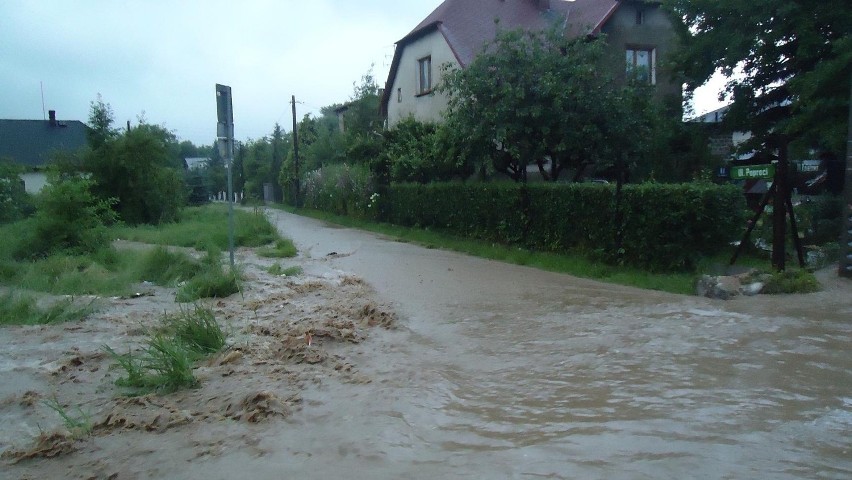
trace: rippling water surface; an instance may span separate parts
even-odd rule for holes
[[[400,309],[404,327],[373,344],[365,354],[365,366],[378,380],[370,387],[317,391],[312,427],[279,439],[286,442],[301,440],[310,459],[293,467],[317,474],[343,474],[358,478],[852,478],[852,288],[841,282],[819,296],[742,299],[727,303],[623,288],[381,240],[358,232],[327,228],[308,220],[280,214],[279,225],[315,258],[332,251],[351,253],[330,265],[361,275]],[[318,446],[331,442],[339,447],[321,455]]]

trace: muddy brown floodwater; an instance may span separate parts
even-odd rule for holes
[[[88,468],[112,478],[343,478],[362,479],[502,478],[629,479],[852,478],[852,283],[827,271],[819,273],[825,291],[808,295],[740,298],[727,302],[622,287],[414,246],[276,211],[267,212],[273,222],[298,244],[307,277],[321,279],[362,279],[370,289],[331,291],[325,300],[338,302],[338,310],[349,304],[389,305],[398,315],[395,329],[371,328],[365,341],[330,350],[339,363],[353,367],[345,376],[311,369],[290,371],[300,382],[296,400],[280,391],[281,408],[293,408],[281,421],[250,423],[231,420],[200,427],[200,420],[157,433],[97,437],[79,451],[58,458],[21,461],[9,473],[34,476],[58,471],[47,465],[61,465],[81,479]],[[261,385],[267,391],[275,391],[268,377]]]

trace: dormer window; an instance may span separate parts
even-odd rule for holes
[[[432,90],[432,79],[431,56],[418,59],[418,94],[422,95],[430,93]]]

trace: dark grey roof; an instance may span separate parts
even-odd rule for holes
[[[16,163],[30,167],[38,167],[49,163],[54,152],[76,152],[87,145],[87,126],[80,121],[18,120],[0,120],[0,158],[7,158]]]

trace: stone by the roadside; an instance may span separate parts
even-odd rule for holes
[[[747,296],[753,296],[757,295],[761,293],[766,283],[759,282],[755,282],[750,284],[742,286],[742,293]]]
[[[712,276],[704,275],[699,280],[697,287],[697,292],[699,296],[727,300],[740,294],[741,284],[740,280],[736,277],[732,276],[720,276],[716,277]]]

